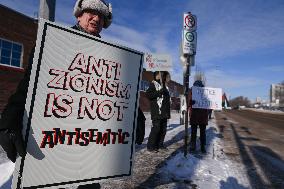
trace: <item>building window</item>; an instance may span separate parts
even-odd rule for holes
[[[140,90],[145,91],[149,88],[150,83],[148,81],[142,80],[141,79]]]
[[[22,55],[23,47],[21,44],[6,40],[0,38],[0,64],[9,66],[21,68],[22,66]]]

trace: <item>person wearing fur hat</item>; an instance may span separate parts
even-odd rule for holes
[[[95,36],[100,37],[100,33],[102,30],[102,28],[107,28],[111,25],[112,19],[112,9],[111,4],[107,4],[104,0],[77,0],[77,1],[74,7],[74,15],[77,19],[77,24],[71,28],[76,29],[90,34]]]
[[[196,141],[197,129],[199,125],[200,131],[200,141],[201,151],[202,153],[206,153],[206,147],[205,149],[206,143],[206,127],[208,124],[208,111],[207,109],[193,108],[192,107],[191,111],[190,121],[191,129],[190,151],[193,152],[196,150]],[[193,85],[193,86],[200,87],[204,87],[204,85],[202,81],[198,80],[196,80]],[[195,102],[194,100],[190,100],[189,102],[189,106],[191,106],[196,103]]]
[[[1,116],[0,123],[0,144],[6,153],[8,158],[15,163],[17,155],[24,156],[25,154],[23,138],[21,133],[22,129],[22,119],[24,114],[26,97],[28,89],[29,81],[33,59],[34,48],[30,56],[28,66],[26,71],[24,77],[19,84],[16,91],[9,99],[8,103],[4,109]],[[77,24],[71,28],[99,37],[102,30],[102,28],[107,28],[111,25],[112,19],[112,11],[111,4],[106,3],[106,1],[102,0],[77,0],[77,1],[74,7],[74,15],[77,19]],[[93,189],[100,188],[100,184],[92,184],[90,185],[79,186],[78,188],[91,188]]]

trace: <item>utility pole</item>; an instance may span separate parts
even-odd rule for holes
[[[39,17],[44,19],[49,20],[53,22],[55,19],[55,14],[56,0],[40,0],[39,15]]]
[[[184,66],[184,74],[183,72],[184,77],[183,81],[184,89],[185,103],[186,107],[185,118],[184,124],[185,122],[185,133],[184,144],[185,142],[184,149],[184,154],[185,158],[187,156],[188,146],[188,122],[189,118],[188,113],[188,107],[189,101],[188,103],[189,88],[189,84],[190,68],[190,64],[188,63],[189,59],[187,56],[187,62]]]
[[[182,53],[181,58],[180,56],[183,66],[184,70],[183,71],[184,78],[183,80],[186,109],[185,116],[185,131],[184,144],[185,142],[184,149],[184,155],[186,158],[188,151],[188,124],[189,120],[188,111],[188,106],[189,86],[190,68],[195,65],[195,59],[194,55],[196,54],[197,38],[196,29],[197,23],[197,19],[195,15],[193,15],[189,12],[185,13],[184,12],[183,23],[183,28],[182,33],[183,31],[182,46]]]

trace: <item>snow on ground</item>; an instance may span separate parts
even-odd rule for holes
[[[11,188],[11,184],[12,174],[14,170],[15,165],[11,161],[7,161],[4,163],[0,164],[0,188],[3,189],[9,189]]]
[[[202,155],[198,150],[199,141],[197,141],[197,153],[188,155],[185,159],[183,152],[177,153],[174,157],[170,158],[158,172],[162,173],[163,180],[168,180],[187,183],[187,182],[194,183],[196,188],[205,189],[245,189],[250,188],[248,180],[247,180],[243,165],[232,161],[223,154],[222,147],[223,145],[221,140],[218,136],[218,130],[215,121],[211,120],[207,128],[207,155]],[[11,176],[14,169],[14,164],[4,158],[0,148],[0,189],[8,189],[11,185]],[[179,125],[179,114],[175,113],[172,113],[172,119],[169,120],[166,138],[164,142],[168,142],[174,139],[174,137],[183,137],[184,125]],[[142,153],[140,149],[146,148],[148,138],[151,128],[151,121],[149,113],[145,113],[146,118],[145,139],[142,145],[136,148],[136,153]],[[168,187],[165,188],[176,188],[176,186]]]
[[[255,109],[257,108],[245,108],[248,110],[259,112],[269,113],[274,114],[278,114],[283,115],[284,113],[283,111],[279,110],[269,110],[261,108]]]
[[[182,151],[168,161],[165,166],[161,168],[159,172],[163,172],[165,179],[169,179],[179,181],[190,182],[195,184],[201,189],[241,189],[250,188],[248,179],[246,177],[243,165],[233,162],[227,157],[225,155],[222,150],[222,141],[218,138],[218,134],[216,124],[214,120],[209,122],[207,129],[207,154],[203,155],[198,151],[185,157]]]

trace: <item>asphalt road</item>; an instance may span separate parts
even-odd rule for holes
[[[227,110],[220,112],[215,112],[216,120],[219,128],[222,134],[220,137],[224,139],[224,152],[229,156],[236,161],[242,162],[246,168],[247,175],[251,184],[252,188],[284,188],[284,114],[279,115],[248,110]]]

